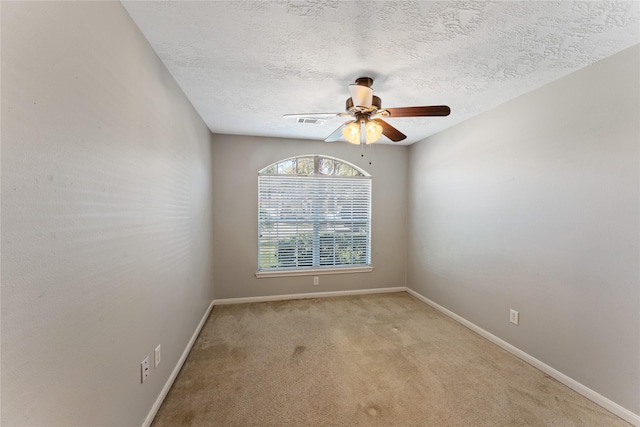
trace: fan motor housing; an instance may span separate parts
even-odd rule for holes
[[[381,98],[377,96],[374,95],[373,98],[371,109],[375,111],[380,110],[381,108]],[[348,97],[346,101],[346,111],[351,111],[354,107],[353,101],[351,97]]]

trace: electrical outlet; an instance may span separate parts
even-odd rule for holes
[[[144,382],[148,377],[150,372],[149,363],[149,356],[147,356],[141,363],[141,383],[145,383]]]
[[[519,324],[519,312],[515,310],[511,309],[510,310],[510,314],[509,321],[514,324],[517,325]]]
[[[159,345],[155,348],[154,355],[154,367],[156,367],[160,364],[161,358],[161,345]]]
[[[314,276],[313,279],[313,284],[314,286],[318,286],[319,284],[319,276]]]

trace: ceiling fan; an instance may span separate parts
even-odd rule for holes
[[[390,108],[382,109],[380,98],[374,95],[372,87],[373,79],[369,77],[361,77],[355,80],[355,84],[350,84],[349,89],[351,96],[346,101],[346,112],[334,113],[285,114],[283,118],[292,118],[319,119],[333,117],[350,117],[351,119],[343,124],[324,140],[328,142],[333,142],[343,137],[348,141],[355,144],[368,144],[376,141],[383,135],[395,142],[403,141],[407,136],[381,118],[412,117],[435,116],[446,116],[450,114],[450,108],[445,105]]]

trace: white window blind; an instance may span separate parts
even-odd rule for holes
[[[365,266],[371,265],[370,243],[371,213],[371,178],[364,176],[328,176],[316,175],[308,176],[259,174],[259,270],[264,271],[303,268],[319,268]]]

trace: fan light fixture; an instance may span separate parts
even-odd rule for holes
[[[383,129],[381,125],[372,120],[368,120],[365,125],[365,143],[370,144],[378,141],[381,137]],[[356,122],[353,122],[342,128],[342,134],[347,141],[353,144],[361,144],[361,139],[360,124]]]
[[[381,125],[380,125],[374,121],[368,121],[365,126],[366,130],[366,143],[369,144],[375,142],[379,140],[382,134],[383,129]]]
[[[342,128],[342,133],[344,137],[349,143],[356,144],[360,144],[360,131],[358,123],[353,122],[347,125]]]

